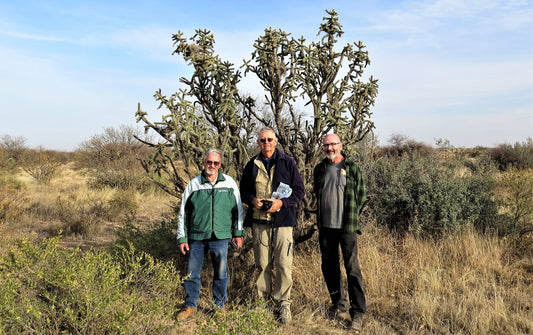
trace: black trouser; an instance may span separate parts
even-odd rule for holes
[[[341,275],[340,262],[339,245],[342,252],[345,268],[347,275],[348,293],[350,304],[349,312],[351,317],[363,316],[366,311],[366,301],[363,289],[363,283],[361,271],[358,259],[357,232],[346,233],[339,229],[320,228],[319,235],[320,248],[322,256],[322,271],[331,299],[333,306],[340,309],[345,309],[347,305],[346,295],[343,286],[343,280]]]

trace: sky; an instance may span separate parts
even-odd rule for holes
[[[187,38],[193,36],[195,29],[209,29],[215,36],[215,53],[239,67],[251,56],[254,41],[268,28],[281,29],[296,38],[303,36],[309,41],[318,40],[317,34],[327,9],[335,9],[345,32],[338,44],[339,48],[347,44],[362,41],[372,60],[360,80],[366,81],[372,76],[378,79],[379,91],[371,118],[375,123],[375,133],[380,145],[388,145],[392,135],[401,135],[433,146],[439,138],[447,141],[454,147],[491,147],[525,141],[533,135],[533,7],[530,0],[437,0],[417,1],[395,0],[322,1],[308,0],[233,1],[109,0],[78,1],[74,0],[0,0],[0,136],[24,137],[27,147],[67,151],[78,149],[82,142],[104,132],[105,127],[136,126],[135,113],[139,102],[151,121],[160,121],[165,111],[158,110],[153,94],[160,89],[167,97],[182,88],[178,78],[191,76],[191,69],[179,55],[172,55],[172,35],[182,30]],[[240,90],[258,96],[264,95],[255,78],[249,74],[241,83]]]

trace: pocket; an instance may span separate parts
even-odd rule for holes
[[[338,184],[337,186],[344,188],[346,186],[347,182],[347,176],[342,174],[340,174],[338,180]]]

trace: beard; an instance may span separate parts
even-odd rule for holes
[[[205,169],[205,174],[209,176],[211,176],[215,175],[217,171],[216,170],[212,170],[210,171],[209,169]]]
[[[333,161],[339,154],[336,152],[333,151],[331,152],[326,153],[326,157],[331,161]]]

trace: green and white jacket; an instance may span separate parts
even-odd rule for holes
[[[239,189],[236,183],[231,177],[220,172],[214,185],[204,176],[204,172],[190,181],[184,191],[177,222],[178,223],[177,236],[178,244],[188,242],[191,240],[222,239],[243,236],[244,232],[243,227],[243,209]]]

